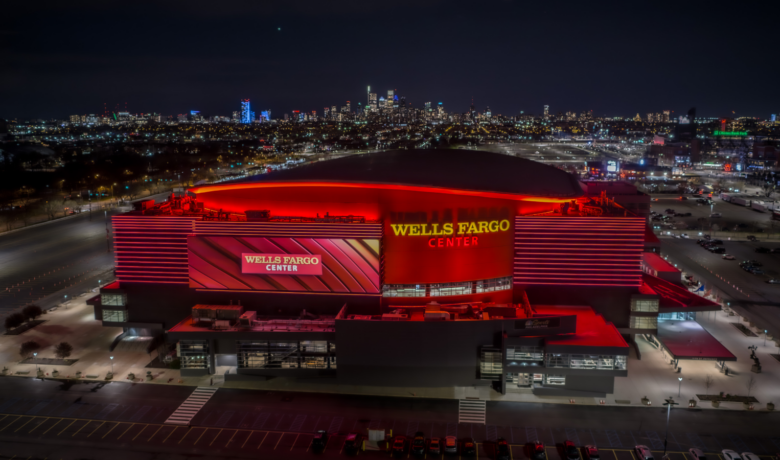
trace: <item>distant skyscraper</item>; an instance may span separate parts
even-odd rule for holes
[[[492,114],[490,109],[489,106],[486,109],[485,116],[487,119],[491,118]]]
[[[267,111],[261,111],[261,121],[266,122],[270,121],[271,117],[271,111],[269,110],[265,110]]]
[[[654,114],[652,113],[647,113],[647,122],[649,123],[653,123],[655,121],[654,118]]]
[[[663,121],[664,123],[668,123],[670,120],[670,112],[669,110],[665,110],[664,112],[663,110]]]
[[[636,122],[640,122],[642,121],[641,116],[637,113],[635,117],[634,116],[634,121]]]
[[[771,120],[772,122],[776,122],[777,120],[777,115],[775,114],[771,114]]]
[[[394,90],[388,90],[386,102],[386,107],[387,109],[391,109],[393,108],[394,98]]]
[[[370,84],[367,88],[367,106],[370,106],[371,104],[371,93]]]
[[[378,110],[377,101],[377,94],[375,93],[369,93],[369,107],[370,107],[372,111],[374,111]]]
[[[350,101],[346,101],[346,111],[344,112],[351,113],[351,103]]]
[[[248,124],[252,122],[253,117],[250,108],[250,99],[246,99],[241,101],[241,118],[240,122],[244,124]]]
[[[336,106],[335,105],[331,107],[331,112],[335,117],[335,115],[338,111]]]
[[[549,117],[549,105],[544,105],[544,117],[545,119]]]
[[[325,107],[323,111],[323,114],[324,118],[328,118],[330,110],[330,108],[329,107]]]
[[[440,101],[438,104],[438,117],[441,119],[443,119],[445,115],[445,114],[442,101],[441,103]]]

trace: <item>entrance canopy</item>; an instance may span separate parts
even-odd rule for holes
[[[736,357],[696,321],[683,321],[667,320],[658,322],[658,331],[657,338],[674,359],[697,360],[736,361]]]

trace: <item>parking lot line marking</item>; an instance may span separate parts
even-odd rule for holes
[[[36,429],[42,425],[44,423],[50,419],[50,417],[46,417],[43,421],[31,429],[30,432],[27,433],[30,434]]]
[[[631,454],[633,460],[637,460],[633,452],[634,451],[629,451]]]
[[[295,439],[295,440],[292,445],[290,451],[292,451],[300,435],[300,433],[298,433]]]
[[[64,419],[58,419],[57,422],[44,432],[43,435],[44,435],[60,422]]]
[[[79,433],[83,428],[87,426],[90,422],[89,421],[86,423],[73,434],[72,437]]]
[[[282,434],[277,442],[277,443],[274,448],[275,451],[281,441],[282,437],[283,439],[284,433],[282,433]]]
[[[226,444],[225,447],[227,447],[232,441],[235,436],[239,431],[240,430],[236,430],[229,440]]]
[[[257,448],[258,450],[266,438],[269,432],[265,432],[267,433],[265,435],[261,441],[261,442],[258,446]]]
[[[205,428],[204,430],[198,438],[193,445],[194,447],[197,443],[205,433],[206,432],[208,431],[208,428]]]
[[[163,442],[163,443],[167,442],[168,438],[177,430],[179,426],[175,426],[174,428],[165,439]]]
[[[185,433],[185,434],[180,440],[177,444],[180,444],[183,440],[189,433],[189,432],[192,428],[193,427],[189,427],[189,428]]]
[[[71,423],[66,426],[62,431],[57,434],[58,436],[62,434],[68,428],[74,423],[77,421],[75,419],[71,421]]]
[[[19,430],[25,426],[30,422],[35,419],[35,417],[31,417],[30,420],[29,420],[22,425],[13,432],[18,432]]]
[[[11,425],[15,423],[17,421],[23,416],[21,415],[19,415],[15,420],[4,427],[5,428],[0,429],[0,431],[3,431]]]
[[[0,420],[1,421],[8,417],[10,415],[7,414],[1,419]]]
[[[617,456],[615,451],[614,450],[612,451],[615,458],[615,460],[619,460]]]
[[[104,435],[101,439],[103,439],[114,429],[121,424],[121,422],[117,422],[116,425],[115,425],[105,434]]]
[[[93,430],[87,437],[89,437],[93,434],[101,427],[107,422],[103,421],[100,425]]]
[[[249,435],[244,442],[241,447],[242,449],[248,441],[249,439],[255,431],[254,430],[250,430],[250,434]]]
[[[209,445],[210,447],[216,439],[217,439],[223,430],[224,429],[220,429],[216,436],[214,437],[212,441]]]
[[[147,441],[147,442],[151,441],[151,440],[161,429],[164,425],[160,425],[158,428],[153,434]]]
[[[117,441],[123,437],[123,435],[127,433],[135,424],[136,423],[131,423],[131,425],[117,438]]]
[[[133,442],[145,429],[145,428],[149,426],[147,423],[136,435],[132,440]]]

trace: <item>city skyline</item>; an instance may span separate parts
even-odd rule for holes
[[[181,10],[174,5],[154,5],[154,15],[142,14],[151,4],[130,8],[84,1],[74,5],[45,1],[34,8],[14,3],[0,24],[0,46],[6,58],[0,77],[0,117],[55,118],[74,113],[98,113],[103,105],[128,104],[129,111],[176,114],[191,110],[226,115],[232,112],[236,99],[248,98],[279,115],[294,109],[308,111],[365,100],[365,87],[397,90],[416,108],[429,101],[443,101],[452,111],[465,112],[473,99],[477,107],[509,116],[523,112],[540,113],[544,104],[552,111],[592,111],[599,116],[629,116],[668,109],[680,113],[695,105],[702,116],[769,116],[777,111],[778,90],[762,81],[774,72],[761,44],[772,40],[771,14],[754,15],[749,8],[730,10],[727,16],[717,4],[703,10],[691,5],[658,4],[638,14],[620,4],[550,6],[497,2],[479,9],[468,3],[431,1],[364,5],[346,1],[323,8],[310,1],[294,6],[274,2],[261,6],[230,3],[212,9],[209,4],[196,2]],[[749,67],[721,65],[724,56],[736,56]],[[391,27],[385,33],[371,25],[385,22]]]

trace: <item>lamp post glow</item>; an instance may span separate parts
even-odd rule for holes
[[[34,360],[36,360],[36,371],[38,371],[39,370],[37,362],[37,352],[35,352],[33,353],[34,357]]]
[[[766,330],[764,331],[765,335],[764,346],[766,345],[767,336],[768,332],[768,330]]]
[[[675,402],[671,396],[670,398],[666,399],[664,405],[667,406],[667,414],[666,431],[664,441],[664,450],[663,457],[667,456],[666,455],[667,449],[667,442],[668,434],[669,422],[671,407],[680,404]],[[683,378],[679,378],[680,382]]]
[[[678,385],[678,397],[680,397],[681,389],[681,384],[683,379],[682,377],[678,377],[679,384]]]
[[[110,356],[111,364],[111,372],[113,375],[113,361],[114,357],[112,356]]]

